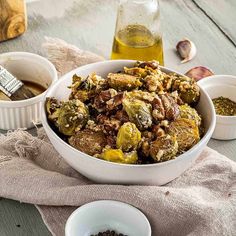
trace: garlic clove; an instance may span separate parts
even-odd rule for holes
[[[201,80],[201,79],[209,76],[214,75],[214,72],[208,68],[203,66],[199,66],[192,68],[184,74],[187,76],[191,78],[195,79],[195,81],[197,81]]]
[[[197,50],[195,44],[190,40],[186,38],[177,43],[176,48],[177,51],[180,56],[183,60],[182,59],[181,63],[185,63],[193,59],[195,56],[197,52]]]

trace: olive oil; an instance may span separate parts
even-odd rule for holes
[[[26,88],[27,88],[36,96],[44,92],[45,90],[46,92],[46,88],[39,84],[29,81],[23,81],[22,79],[22,81],[24,84]],[[2,92],[0,90],[0,100],[11,101],[11,99]]]
[[[113,46],[112,50],[111,59],[130,59],[146,61],[151,60],[155,60],[159,61],[160,65],[164,65],[163,52],[163,47],[162,38],[159,36],[154,36],[145,26],[139,25],[129,25],[121,30],[119,30],[114,38]]]

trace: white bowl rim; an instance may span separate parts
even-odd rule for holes
[[[106,204],[110,204],[112,207],[112,205],[121,206],[121,205],[127,208],[130,208],[135,211],[136,214],[138,214],[143,217],[144,222],[145,222],[148,227],[148,236],[151,235],[151,226],[149,221],[143,212],[137,208],[130,204],[124,202],[113,200],[96,200],[98,201],[93,201],[85,204],[79,207],[75,210],[73,211],[69,217],[66,222],[65,229],[65,233],[67,236],[69,230],[70,222],[74,216],[75,217],[81,210],[90,206],[97,207],[95,206],[100,205],[105,203]]]
[[[44,62],[50,67],[53,74],[52,79],[52,81],[48,88],[42,93],[36,96],[25,100],[13,101],[8,101],[0,100],[0,107],[9,107],[7,106],[14,107],[24,107],[35,103],[36,102],[37,102],[43,98],[47,91],[57,79],[57,72],[54,65],[47,59],[44,57],[37,54],[31,53],[29,52],[17,51],[15,52],[9,52],[0,54],[0,58],[3,57],[7,57],[21,56],[27,58],[35,58],[36,60],[40,60]]]
[[[185,158],[188,158],[198,147],[199,146],[203,143],[203,139],[213,133],[216,123],[216,119],[214,107],[212,102],[210,102],[211,111],[213,114],[212,121],[207,132],[206,132],[201,140],[189,150],[175,158],[164,162],[148,164],[125,164],[121,163],[111,162],[94,157],[87,154],[78,150],[67,143],[58,136],[53,130],[48,123],[46,116],[45,107],[45,102],[47,95],[53,88],[55,86],[63,79],[69,75],[67,74],[71,74],[76,73],[76,71],[80,68],[86,69],[88,66],[88,68],[94,65],[100,64],[113,63],[114,61],[119,62],[136,62],[136,60],[104,60],[106,61],[97,62],[85,65],[77,68],[69,72],[64,75],[49,88],[43,99],[41,113],[42,111],[41,117],[43,126],[47,126],[45,128],[51,132],[52,134],[61,144],[66,145],[73,150],[83,155],[80,156],[83,158],[92,158],[92,159],[97,161],[102,162],[108,165],[114,165],[122,167],[146,168],[148,168],[151,166],[161,166],[168,165],[171,163],[180,161]],[[168,68],[160,66],[160,68],[162,68],[178,74],[184,76],[184,75]],[[205,96],[211,101],[211,100],[208,94],[201,88],[201,93],[204,93]]]
[[[205,90],[204,85],[205,87],[204,83],[206,83],[211,80],[222,78],[222,79],[225,78],[234,79],[235,81],[235,87],[236,85],[236,76],[232,75],[228,75],[222,74],[224,75],[214,75],[206,77],[198,81],[198,83],[199,87],[200,87],[204,90]],[[229,121],[235,121],[236,123],[236,116],[228,116],[220,115],[216,114],[216,118],[220,120],[222,120],[226,122]],[[214,83],[209,84],[211,85],[207,84],[210,86],[208,87],[214,87]],[[227,86],[227,84],[222,82],[222,84]],[[231,84],[228,86],[232,86]]]

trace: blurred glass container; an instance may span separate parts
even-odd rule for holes
[[[147,60],[155,60],[159,61],[160,65],[164,65],[162,36],[160,26],[160,11],[159,4],[158,0],[120,0],[120,2],[117,17],[116,27],[112,50],[111,59],[122,59]]]
[[[27,25],[26,5],[24,0],[0,0],[0,42],[9,39],[14,38],[22,34],[26,31]]]

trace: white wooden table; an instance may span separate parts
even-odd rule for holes
[[[213,69],[216,74],[236,74],[236,0],[160,0],[161,4],[162,23],[164,35],[165,57],[165,65],[180,72],[185,72],[193,66],[203,65]],[[115,23],[117,1],[113,0],[66,0],[33,0],[27,4],[28,14],[28,31],[22,36],[16,39],[0,43],[0,53],[12,51],[28,51],[44,55],[41,46],[45,36],[57,37],[65,40],[83,49],[90,50],[109,58],[112,42]],[[1,199],[0,204],[0,236],[46,236],[50,234],[44,225],[39,214],[34,206],[17,202],[11,200]],[[175,51],[175,45],[182,37],[188,37],[197,45],[198,53],[196,58],[191,62],[181,65],[178,57]],[[215,149],[221,153],[236,161],[236,141],[223,141],[211,140],[209,146]]]

